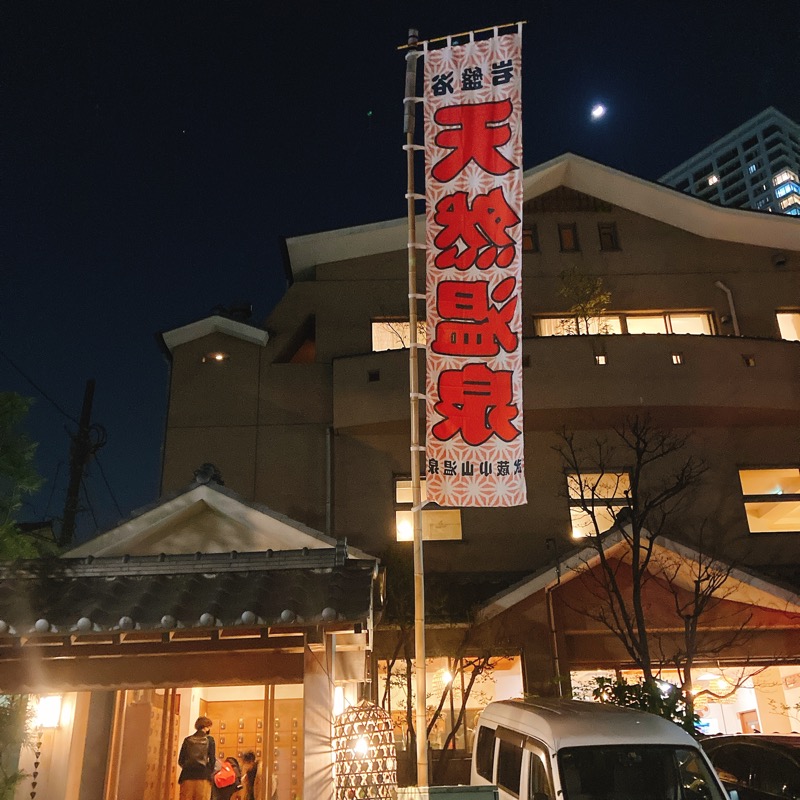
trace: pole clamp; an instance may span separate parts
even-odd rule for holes
[[[422,400],[426,400],[426,395],[422,393],[416,392],[412,392],[408,394],[411,399]]]

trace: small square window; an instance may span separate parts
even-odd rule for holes
[[[605,354],[596,354],[595,357],[595,361],[597,365],[606,365],[607,363],[607,358]]]
[[[368,370],[367,375],[368,382],[376,382],[380,381],[380,369],[375,369],[373,370]]]
[[[538,232],[538,228],[534,223],[529,226],[522,229],[522,253],[536,253],[540,252]]]
[[[684,362],[683,353],[671,353],[671,357],[673,365],[682,365]]]
[[[580,250],[578,239],[577,228],[576,223],[560,223],[558,226],[560,248],[562,252],[576,252]]]
[[[756,367],[756,360],[754,355],[748,354],[742,354],[743,361],[746,367]]]
[[[610,222],[608,223],[598,223],[598,229],[600,244],[601,251],[615,251],[620,250],[619,241],[617,230],[616,223]]]

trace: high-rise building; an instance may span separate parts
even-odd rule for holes
[[[726,206],[800,216],[800,126],[773,107],[769,107],[662,176],[659,182],[713,203]]]

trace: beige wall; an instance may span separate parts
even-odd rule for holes
[[[789,534],[748,535],[738,481],[739,466],[797,465],[800,439],[800,343],[779,341],[775,310],[800,307],[800,248],[791,254],[786,268],[774,268],[771,249],[710,240],[619,208],[602,211],[526,211],[526,224],[536,223],[542,252],[524,255],[524,351],[531,361],[524,373],[528,506],[512,509],[462,510],[463,541],[426,543],[426,568],[434,570],[529,570],[552,563],[558,553],[572,546],[562,464],[553,449],[561,426],[582,431],[587,438],[601,436],[627,414],[648,411],[660,422],[693,434],[690,451],[710,464],[707,483],[691,523],[705,519],[754,567],[800,561],[800,537]],[[215,462],[231,490],[321,530],[331,518],[332,534],[379,554],[394,537],[393,479],[409,473],[407,375],[405,352],[371,353],[371,319],[407,316],[406,251],[400,251],[317,266],[314,279],[293,285],[267,321],[270,339],[264,347],[217,334],[175,348],[163,478],[164,490],[185,486],[201,462]],[[711,313],[720,336],[534,337],[533,314],[564,313],[568,303],[559,295],[559,273],[573,265],[602,276],[612,295],[609,311],[705,310]],[[316,364],[280,363],[305,322],[313,315],[316,332]],[[582,252],[559,253],[556,225],[575,221]],[[597,223],[616,221],[621,251],[600,252]],[[733,338],[727,297],[714,283],[719,280],[732,290],[742,338]],[[199,360],[210,349],[230,351],[231,357],[218,371]],[[672,352],[682,353],[684,365],[672,365]],[[607,366],[595,365],[596,353],[607,355]],[[755,367],[745,367],[743,355],[755,356]],[[377,369],[380,380],[368,380]]]

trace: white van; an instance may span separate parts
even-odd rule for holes
[[[480,716],[475,734],[471,771],[471,785],[497,785],[500,800],[686,800],[727,800],[727,796],[708,760],[693,738],[674,723],[651,714],[597,703],[566,700],[537,699],[532,701],[510,700],[490,703]]]

